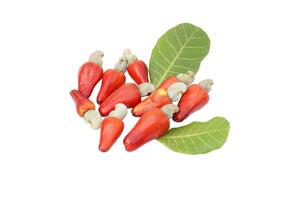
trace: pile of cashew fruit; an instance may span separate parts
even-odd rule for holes
[[[196,84],[191,84],[194,80],[194,74],[191,70],[166,79],[161,85],[156,88],[149,82],[147,65],[143,61],[138,59],[129,49],[125,49],[122,56],[118,60],[113,69],[107,69],[104,73],[102,68],[104,53],[101,51],[97,51],[91,54],[88,61],[81,66],[78,73],[78,88],[71,90],[70,94],[74,101],[78,115],[83,118],[85,122],[89,123],[93,129],[100,129],[100,135],[99,150],[103,152],[108,151],[120,136],[124,128],[124,124],[123,120],[127,114],[127,110],[131,108],[132,115],[139,118],[137,122],[128,134],[124,138],[123,143],[127,151],[133,151],[150,141],[158,138],[166,134],[170,127],[170,121],[171,117],[175,122],[181,122],[194,112],[202,108],[208,102],[209,98],[208,92],[210,91],[213,81],[208,79]],[[89,98],[94,88],[102,79],[101,87],[98,93],[96,102],[100,105],[97,111],[95,105]],[[135,83],[126,83],[126,78],[124,74],[126,70]]]

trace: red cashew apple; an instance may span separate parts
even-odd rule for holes
[[[152,93],[145,99],[140,103],[135,106],[132,110],[132,114],[137,117],[140,116],[147,111],[152,109],[153,108],[160,108],[165,105],[171,103],[171,99],[168,96],[168,94],[166,90],[164,89],[159,89],[157,90],[156,90]]]
[[[100,104],[114,91],[124,84],[126,80],[124,73],[126,70],[126,63],[123,58],[120,58],[118,62],[115,66],[115,69],[109,69],[105,71],[103,75],[102,84],[99,92],[97,98],[97,103]]]
[[[109,150],[113,144],[114,144],[121,134],[124,128],[124,124],[122,120],[126,115],[127,113],[127,107],[123,104],[116,104],[115,109],[114,111],[110,112],[109,116],[102,121],[101,126],[101,134],[100,138],[99,147],[98,147],[100,151],[105,152]]]
[[[102,103],[99,108],[99,111],[102,116],[107,116],[114,108],[117,103],[121,103],[125,105],[126,105],[127,108],[131,108],[140,103],[141,99],[140,93],[138,87],[133,83],[128,83],[124,84],[108,96]]]
[[[89,98],[95,86],[102,78],[103,73],[102,64],[102,59],[104,55],[102,51],[96,51],[90,56],[89,61],[83,64],[80,68],[78,74],[78,89],[85,97]]]
[[[132,114],[137,117],[142,115],[144,113],[153,108],[160,108],[163,106],[179,99],[181,94],[185,92],[187,87],[184,83],[180,82],[176,82],[169,86],[167,90],[160,88],[156,90],[140,103],[133,108],[132,110]]]
[[[75,102],[76,109],[79,116],[83,117],[85,112],[89,111],[90,110],[94,110],[95,108],[95,107],[94,103],[84,96],[80,91],[76,90],[72,90],[70,93],[71,97],[72,97],[74,102]]]
[[[178,107],[172,104],[167,104],[160,109],[156,108],[154,108],[144,113],[133,128],[124,139],[123,142],[127,151],[133,151],[140,147],[146,143],[163,135],[166,134],[170,126],[169,118],[171,118],[173,114],[174,113],[178,111]]]
[[[131,77],[138,85],[142,83],[149,82],[148,77],[148,70],[147,66],[142,60],[138,60],[136,56],[134,54],[133,55],[129,49],[125,49],[123,53],[123,57],[126,59],[128,64],[127,69],[128,72]]]
[[[211,87],[213,83],[213,81],[209,79],[202,81],[198,84],[194,84],[189,86],[186,92],[182,96],[178,104],[179,110],[179,112],[175,113],[173,116],[173,120],[177,122],[180,122],[187,118],[189,115],[196,111],[200,109],[205,105],[206,105],[209,100],[209,96],[208,93],[211,89]]]
[[[181,73],[176,76],[172,76],[163,81],[158,88],[161,89],[165,89],[170,88],[168,87],[174,83],[178,82],[182,82],[186,84],[187,85],[191,84],[193,82],[194,78],[194,72],[190,71],[185,72],[187,73]]]

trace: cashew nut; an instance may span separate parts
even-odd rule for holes
[[[200,87],[201,85],[208,93],[210,91],[212,86],[214,83],[214,81],[210,79],[205,79],[207,80],[201,80],[203,81],[199,82]]]
[[[173,103],[174,102],[179,100],[181,96],[181,94],[186,92],[187,88],[186,84],[185,84],[181,82],[176,82],[169,86],[169,88],[167,90],[168,95],[170,99],[171,99]]]
[[[83,117],[85,122],[89,123],[93,129],[98,129],[100,126],[102,120],[100,114],[95,110],[90,110],[86,112],[85,112]]]
[[[121,57],[117,60],[119,61],[116,63],[114,68],[119,71],[125,73],[126,72],[127,62],[124,57]]]
[[[115,105],[115,109],[114,110],[110,112],[109,117],[115,117],[121,119],[121,120],[124,119],[127,113],[127,108],[124,104],[120,103],[119,103]]]
[[[145,82],[146,83],[142,83],[138,85],[138,87],[141,97],[147,96],[147,95],[151,93],[155,90],[155,86],[151,83]]]
[[[160,110],[168,116],[168,118],[172,118],[173,114],[179,111],[179,107],[173,104],[166,104],[168,105],[164,105]]]
[[[101,66],[102,66],[103,62],[104,53],[101,51],[96,51],[90,55],[89,60],[90,61],[95,63]]]
[[[193,71],[188,71],[185,73],[181,73],[176,76],[177,79],[181,82],[185,83],[187,85],[191,84],[194,80],[194,78],[195,76]]]
[[[123,56],[129,65],[130,64],[134,62],[134,61],[138,60],[136,56],[137,55],[132,54],[130,48],[129,50],[128,48],[123,51]]]

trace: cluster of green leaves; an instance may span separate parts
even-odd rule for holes
[[[210,42],[208,35],[200,28],[188,23],[183,23],[172,28],[160,37],[152,51],[149,66],[150,80],[155,86],[159,86],[164,80],[171,76],[175,76],[180,73],[184,73],[189,70],[194,72],[195,74],[198,72],[201,62],[209,52]],[[219,148],[225,143],[228,135],[230,124],[224,117],[216,117],[206,122],[192,122],[191,124],[181,127],[170,129],[168,133],[162,137],[157,140],[173,151],[189,154],[203,154]]]

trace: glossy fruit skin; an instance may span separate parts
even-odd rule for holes
[[[137,86],[133,83],[128,83],[124,84],[108,96],[102,103],[99,108],[99,111],[102,116],[107,116],[114,108],[117,103],[123,103],[127,108],[131,108],[141,102],[141,98],[140,93]]]
[[[125,83],[126,79],[125,74],[117,70],[113,69],[109,69],[104,72],[102,80],[102,84],[99,92],[97,98],[97,103],[99,104],[103,102],[105,98],[107,98],[111,93],[117,89],[122,85]]]
[[[127,66],[127,70],[132,79],[138,84],[144,83],[145,82],[149,82],[148,77],[148,70],[147,66],[143,61],[139,60],[135,61]]]
[[[124,124],[122,120],[118,118],[114,117],[108,117],[104,119],[101,124],[101,134],[100,138],[99,147],[98,147],[100,151],[105,152],[109,150],[113,144],[114,144],[121,134],[124,128]]]
[[[94,110],[95,108],[95,107],[94,103],[84,96],[80,91],[76,90],[71,90],[70,94],[73,99],[73,100],[75,103],[76,109],[79,116],[83,117],[84,113],[89,110]]]
[[[170,77],[163,81],[163,82],[158,88],[167,90],[169,86],[173,84],[174,83],[175,83],[179,82],[177,78],[175,76],[171,76],[173,77]]]
[[[91,62],[85,62],[80,68],[78,74],[78,89],[85,97],[89,98],[96,84],[101,80],[103,75],[103,71],[102,67],[95,63]]]
[[[177,122],[180,122],[187,118],[189,115],[196,111],[200,109],[205,105],[206,105],[209,100],[209,96],[207,91],[201,86],[198,84],[193,84],[188,87],[187,92],[183,94],[178,104],[179,110],[179,112],[175,113],[173,116],[173,120]]]
[[[165,105],[171,103],[171,99],[169,98],[166,90],[164,89],[157,89],[152,93],[145,99],[140,103],[135,106],[132,110],[132,114],[137,117],[141,116],[144,113],[154,108],[160,108]]]
[[[166,134],[170,126],[170,123],[168,118],[160,109],[156,108],[150,110],[143,114],[136,124],[133,128],[124,139],[123,142],[127,151],[133,151],[135,150],[146,143],[163,135]]]

